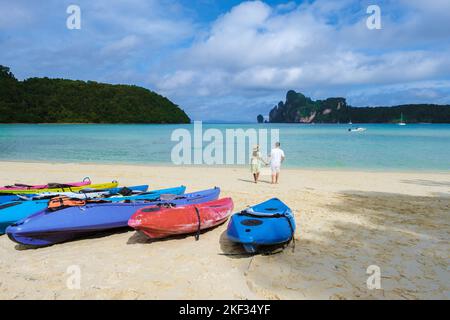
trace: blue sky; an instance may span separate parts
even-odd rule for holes
[[[172,0],[130,0],[62,1],[0,0],[0,64],[9,66],[19,79],[37,76],[43,76],[140,85],[165,95],[184,109],[193,120],[253,121],[258,113],[268,114],[270,108],[284,98],[287,90],[294,89],[316,99],[338,96],[346,97],[352,106],[389,105],[407,103],[450,103],[450,0],[428,0],[363,1],[352,0],[330,1],[254,1]],[[366,27],[367,7],[376,3],[381,9],[382,30],[370,30]],[[66,29],[67,8],[71,3],[81,7],[81,30]]]

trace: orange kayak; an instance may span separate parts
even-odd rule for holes
[[[156,206],[151,206],[140,209],[129,219],[128,224],[131,227],[142,232],[150,238],[156,239],[185,234],[190,234],[197,233],[197,240],[200,231],[214,227],[223,223],[227,220],[233,211],[234,205],[231,198],[225,198],[217,200],[199,204],[176,207],[169,208]]]

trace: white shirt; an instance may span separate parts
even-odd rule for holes
[[[270,163],[273,166],[280,166],[281,164],[282,156],[284,159],[285,155],[284,152],[282,149],[278,148],[275,148],[271,150]]]

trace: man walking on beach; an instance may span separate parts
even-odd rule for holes
[[[278,184],[279,176],[281,167],[281,163],[285,160],[285,156],[284,152],[280,147],[280,142],[276,142],[275,146],[276,147],[271,150],[270,159],[270,164],[272,175],[272,184]]]

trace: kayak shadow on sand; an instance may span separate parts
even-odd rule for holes
[[[128,245],[141,244],[147,244],[161,242],[176,240],[180,240],[185,239],[192,238],[192,241],[196,242],[195,237],[196,233],[184,234],[178,235],[174,235],[169,237],[157,239],[152,239],[146,236],[143,232],[137,231],[135,230],[134,234],[128,239],[127,244]],[[216,226],[212,228],[201,230],[199,233],[199,239],[197,242],[201,243],[202,241],[202,235],[209,232],[214,232],[215,229],[222,225],[223,225],[223,223],[221,224]]]
[[[16,244],[14,248],[19,251],[33,250],[46,248],[51,247],[55,245],[61,245],[67,243],[71,243],[86,240],[98,239],[102,238],[106,238],[113,235],[119,234],[123,234],[132,231],[132,229],[128,227],[121,228],[108,230],[98,232],[94,232],[91,234],[86,234],[66,241],[47,245],[45,246],[37,246],[20,244]]]
[[[235,259],[247,258],[253,255],[248,253],[244,250],[244,249],[242,245],[233,242],[228,239],[227,235],[227,231],[225,230],[221,235],[219,240],[221,251],[219,254]]]
[[[140,231],[136,231],[127,241],[127,245],[144,244],[150,244],[154,243],[170,241],[175,240],[180,240],[185,239],[191,237],[193,238],[193,241],[195,241],[194,237],[192,234],[184,235],[178,235],[165,238],[157,239],[152,239],[148,237]]]
[[[33,250],[39,249],[47,247],[50,247],[51,245],[43,247],[31,246],[29,245],[15,244],[14,249],[18,251],[22,251]]]
[[[229,240],[227,236],[227,232],[225,230],[221,235],[219,240],[221,249],[222,252],[218,254],[235,259],[239,259],[246,258],[258,255],[264,256],[277,254],[281,253],[285,250],[290,249],[286,247],[286,244],[281,244],[277,245],[260,247],[260,251],[256,253],[250,253],[246,252],[244,248],[241,244],[235,243]]]

